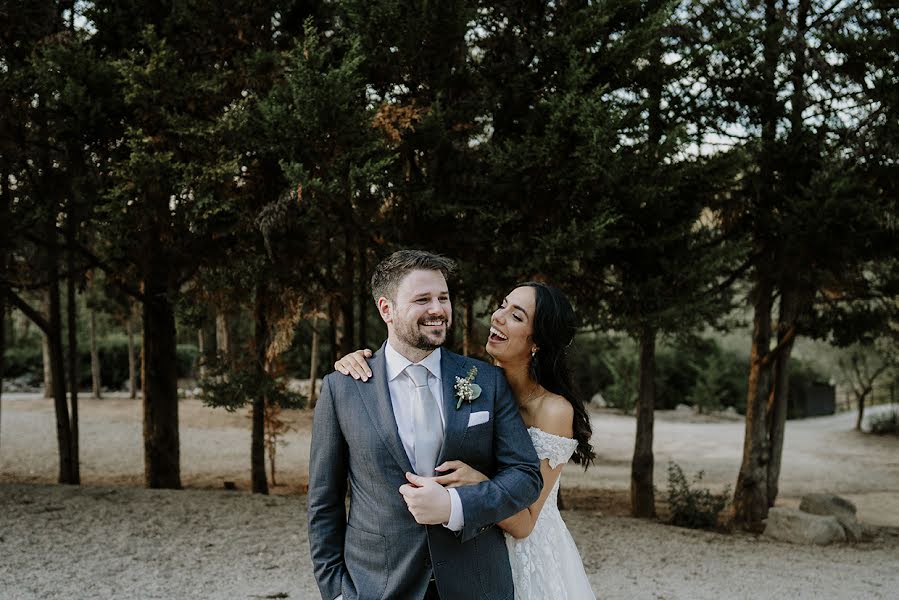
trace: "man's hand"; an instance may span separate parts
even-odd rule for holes
[[[399,491],[402,495],[410,512],[419,524],[430,525],[444,524],[449,521],[451,510],[451,501],[447,490],[432,478],[423,477],[407,472],[406,477],[409,482],[400,487]]]

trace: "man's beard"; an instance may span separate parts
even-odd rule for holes
[[[445,320],[444,334],[438,343],[431,337],[427,336],[420,328],[421,324],[417,322],[409,326],[404,325],[396,328],[397,337],[406,345],[422,350],[430,351],[439,348],[446,340],[446,333],[449,323]]]

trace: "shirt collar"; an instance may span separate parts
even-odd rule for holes
[[[402,373],[412,362],[394,349],[388,340],[385,346],[385,353],[386,369],[388,381],[392,381]],[[431,374],[439,380],[441,379],[441,348],[437,348],[417,364],[425,366]]]

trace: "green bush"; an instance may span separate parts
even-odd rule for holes
[[[679,404],[699,404],[708,409],[734,405],[739,412],[744,412],[748,371],[746,360],[734,353],[723,351],[714,340],[697,338],[675,340],[670,344],[660,346],[657,352],[655,381],[657,410],[673,409]],[[628,339],[609,337],[603,341],[585,345],[579,340],[572,362],[575,374],[593,386],[583,388],[591,393],[600,391],[609,405],[627,412],[632,410],[636,401],[639,351],[636,345]],[[601,369],[592,362],[601,364]],[[590,373],[585,379],[584,373]]]
[[[202,401],[207,406],[224,408],[231,413],[263,394],[268,404],[290,409],[298,409],[306,406],[307,399],[304,395],[291,391],[288,386],[286,378],[266,373],[258,373],[252,363],[233,366],[225,364],[210,362],[207,366],[208,376],[198,381]]]
[[[714,529],[718,523],[718,515],[727,505],[730,494],[729,486],[720,494],[713,494],[706,488],[692,488],[679,465],[671,461],[668,466],[668,482],[667,501],[670,512],[670,523],[677,526],[702,529]],[[701,482],[703,475],[701,470],[694,478],[693,485]]]
[[[686,399],[686,403],[698,408],[700,412],[709,412],[732,406],[740,413],[744,413],[746,400],[748,380],[748,362],[734,353],[720,350],[716,346],[714,352],[710,353],[704,365],[699,369],[697,378],[694,385]]]
[[[102,386],[109,389],[125,389],[129,376],[127,339],[123,336],[112,336],[98,341],[98,354],[101,370],[100,374]],[[41,347],[17,347],[7,349],[4,355],[6,359],[5,378],[12,378],[29,375],[33,385],[40,385],[43,380],[43,360]],[[181,344],[176,348],[177,374],[178,378],[193,377],[198,353],[195,345]],[[89,388],[91,384],[90,351],[88,344],[81,344],[78,349],[79,388],[84,389]],[[140,361],[140,338],[135,340],[136,359]],[[141,366],[137,364],[138,372]]]
[[[637,398],[638,388],[637,384],[638,370],[638,355],[634,352],[623,351],[620,348],[604,357],[604,363],[612,375],[612,381],[602,392],[604,398],[609,406],[613,407],[625,412],[631,412],[634,408]]]
[[[176,348],[177,370],[177,377],[182,378],[192,378],[196,376],[196,367],[198,355],[198,349],[196,345],[190,344],[178,344]]]
[[[894,409],[888,412],[871,415],[868,419],[868,423],[871,433],[879,435],[899,435],[899,411]]]
[[[32,346],[20,346],[6,349],[4,353],[4,378],[17,378],[25,375],[29,376],[30,380],[33,385],[37,385],[41,383],[43,379],[43,363],[42,350],[40,346],[36,348]]]
[[[607,337],[591,333],[585,333],[577,336],[568,353],[570,370],[575,384],[587,401],[595,394],[604,390],[614,381],[614,377],[605,361],[605,357],[612,351],[613,345]]]
[[[709,357],[718,355],[719,351],[714,341],[696,337],[686,339],[676,339],[670,344],[660,345],[656,355],[656,373],[655,377],[656,393],[655,408],[663,410],[672,410],[679,404],[687,403],[689,396],[695,385],[700,373]]]

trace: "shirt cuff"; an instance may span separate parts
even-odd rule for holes
[[[340,595],[333,600],[343,600],[343,596],[342,594]]]
[[[462,508],[461,500],[456,489],[452,488],[448,488],[448,490],[451,502],[451,510],[449,520],[444,526],[452,531],[456,532],[462,530],[464,526],[464,514]]]

